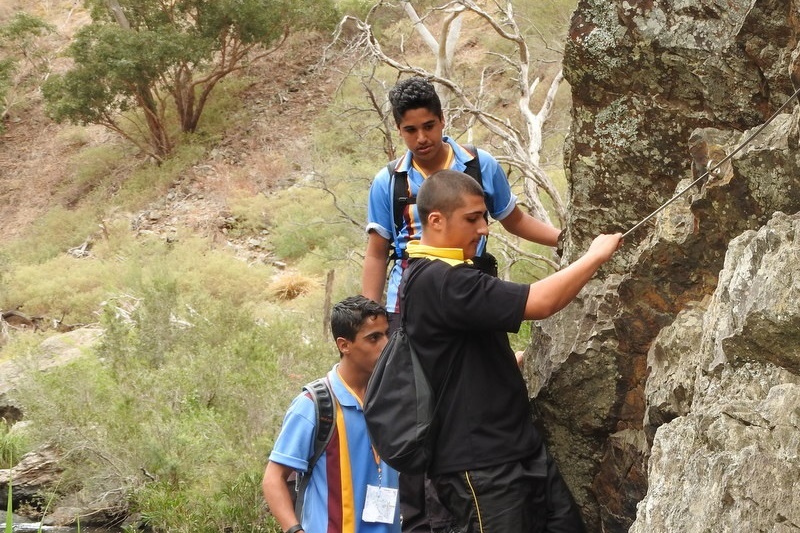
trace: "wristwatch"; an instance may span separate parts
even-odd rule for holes
[[[304,531],[303,526],[299,523],[295,525],[286,530],[285,533],[297,533],[300,531]]]

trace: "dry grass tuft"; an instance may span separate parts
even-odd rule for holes
[[[311,291],[318,286],[316,281],[308,277],[298,273],[287,273],[279,276],[268,286],[268,292],[277,299],[284,301],[292,300]]]

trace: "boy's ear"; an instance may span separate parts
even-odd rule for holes
[[[442,212],[437,210],[433,210],[435,211],[430,212],[427,219],[427,223],[428,227],[435,229],[440,228],[445,218]]]
[[[341,355],[349,354],[350,341],[342,337],[336,337],[336,344],[339,351]]]

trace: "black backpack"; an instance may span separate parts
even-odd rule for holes
[[[317,423],[315,427],[313,440],[314,444],[314,453],[305,472],[299,474],[295,480],[293,490],[289,490],[295,501],[295,514],[298,519],[302,519],[302,511],[307,487],[310,481],[312,471],[331,439],[335,430],[336,412],[336,404],[333,398],[330,383],[327,376],[310,382],[303,386],[303,390],[308,392],[314,403]]]
[[[363,411],[371,441],[382,460],[402,474],[420,474],[425,472],[433,457],[433,447],[438,431],[436,417],[440,404],[405,330],[405,316],[401,310],[401,325],[392,334],[381,354],[368,382],[363,404]],[[453,370],[454,357],[447,371],[442,388],[446,389]],[[406,276],[400,301],[402,307],[408,283]]]

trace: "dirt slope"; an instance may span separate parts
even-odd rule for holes
[[[207,159],[188,171],[176,184],[174,192],[158,204],[158,209],[170,217],[149,220],[149,225],[185,225],[198,230],[216,227],[225,213],[225,199],[235,191],[265,191],[292,183],[305,170],[313,120],[319,109],[329,101],[336,82],[333,71],[316,69],[323,47],[327,44],[327,36],[300,35],[292,37],[281,49],[246,71],[257,80],[246,91],[244,101],[252,118],[241,124],[233,124],[217,147],[210,151]],[[114,134],[103,128],[55,124],[45,116],[40,95],[30,94],[11,110],[5,121],[5,131],[0,136],[0,243],[19,237],[41,216],[57,204],[70,209],[81,202],[74,192],[66,194],[60,185],[78,170],[71,162],[78,151],[94,145],[121,142]],[[49,45],[55,50],[65,46],[71,33],[88,18],[70,2],[52,3],[47,13],[35,12],[58,27],[58,34],[50,37]],[[116,170],[115,179],[124,180],[129,167]],[[18,1],[12,8],[24,8],[35,3]],[[64,62],[54,61],[54,70],[66,68]],[[8,16],[10,10],[5,10],[0,16]]]

